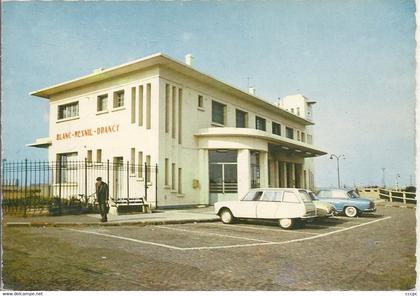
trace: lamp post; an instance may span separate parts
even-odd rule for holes
[[[396,175],[396,188],[398,191],[399,187],[399,181],[400,175],[398,172]]]
[[[334,154],[331,154],[330,157],[330,159],[336,158],[337,162],[337,178],[338,178],[337,180],[338,188],[341,188],[340,179],[340,158],[345,159],[345,155],[343,154],[338,155],[338,156]]]

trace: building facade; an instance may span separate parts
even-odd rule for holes
[[[151,191],[149,200],[152,204],[159,200],[159,206],[175,206],[205,204],[212,204],[216,201],[241,198],[251,187],[291,187],[314,188],[313,157],[327,154],[313,146],[312,102],[301,95],[289,96],[282,99],[278,106],[271,104],[251,93],[238,89],[193,68],[191,64],[191,57],[184,63],[159,53],[114,68],[96,70],[89,75],[33,92],[32,95],[48,99],[50,104],[49,125],[49,137],[38,139],[28,146],[47,148],[50,161],[86,160],[93,165],[101,165],[108,160],[114,164],[157,165],[158,170],[157,179],[144,180],[144,171],[140,169],[129,169],[130,183],[120,182],[121,176],[113,171],[110,178],[110,193],[113,198],[127,197],[128,187],[138,195],[144,193],[144,186],[149,186]],[[74,180],[66,180],[67,185],[83,187]]]

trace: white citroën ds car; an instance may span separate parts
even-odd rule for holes
[[[297,222],[317,217],[316,208],[306,190],[291,188],[258,188],[250,190],[241,200],[216,202],[214,206],[215,213],[220,217],[222,222],[226,224],[233,223],[235,219],[265,219],[278,220],[281,228],[288,229],[292,229]]]

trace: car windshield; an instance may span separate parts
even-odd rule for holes
[[[348,190],[347,195],[351,198],[360,198],[360,196],[353,190],[349,191]]]
[[[304,202],[311,202],[312,200],[308,193],[306,192],[308,191],[303,190],[299,190],[299,194],[301,198],[303,201]]]

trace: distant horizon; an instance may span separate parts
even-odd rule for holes
[[[245,91],[248,85],[256,88],[256,95],[275,105],[278,97],[299,93],[317,102],[314,111],[314,145],[330,154],[315,158],[315,187],[337,187],[336,161],[328,159],[331,153],[346,155],[346,160],[341,161],[342,185],[382,185],[382,168],[385,168],[385,184],[396,184],[396,176],[400,173],[399,184],[404,187],[415,181],[415,138],[414,117],[415,95],[415,1],[367,1],[351,1],[341,3],[326,1],[209,2],[112,2],[108,3],[46,2],[3,2],[3,131],[3,159],[47,159],[47,150],[24,147],[39,138],[48,136],[48,100],[28,96],[29,92],[89,74],[93,69],[116,66],[160,51],[182,62],[186,53],[192,53],[194,57],[194,68]]]

